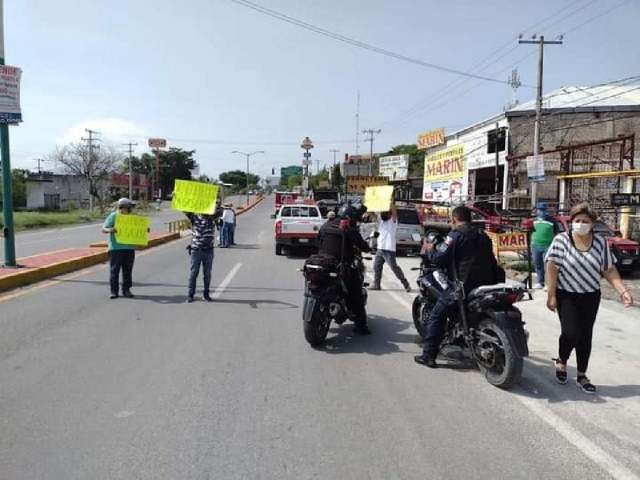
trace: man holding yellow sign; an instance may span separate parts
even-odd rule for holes
[[[411,292],[411,287],[402,270],[397,263],[396,256],[396,251],[398,216],[393,196],[394,186],[378,186],[376,187],[367,187],[365,194],[364,203],[368,211],[377,213],[378,228],[379,236],[377,240],[377,249],[374,264],[374,281],[371,290],[380,290],[382,273],[384,264],[388,263],[393,272],[403,285],[407,292]]]
[[[117,204],[118,210],[110,214],[105,221],[102,230],[104,234],[109,234],[108,246],[110,265],[110,276],[111,300],[119,297],[119,281],[120,273],[122,269],[122,293],[124,297],[131,298],[135,296],[131,293],[132,281],[132,272],[135,259],[135,245],[144,245],[148,244],[149,219],[144,217],[135,217],[130,215],[132,207],[130,200],[122,197]]]

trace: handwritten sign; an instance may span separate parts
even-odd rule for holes
[[[215,210],[218,191],[218,186],[200,182],[180,180],[176,180],[174,190],[171,207],[173,210],[204,214],[213,214]]]
[[[365,191],[364,204],[367,208],[368,211],[375,212],[385,212],[390,210],[391,203],[393,195],[394,187],[392,186],[376,186],[374,187],[367,187]]]
[[[148,240],[149,218],[135,215],[126,215],[118,214],[116,217],[115,227],[116,231],[116,241],[121,244],[128,245],[137,245],[144,246],[148,245]]]
[[[389,180],[388,177],[380,176],[347,176],[346,179],[346,191],[351,194],[364,193],[366,188],[372,186],[377,186],[388,185]]]

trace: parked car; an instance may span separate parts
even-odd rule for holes
[[[397,207],[398,217],[398,225],[396,239],[396,251],[399,255],[412,253],[419,254],[421,247],[421,242],[416,241],[412,238],[412,234],[417,233],[423,236],[424,232],[421,222],[420,217],[416,209],[411,207],[401,207]],[[371,237],[373,232],[377,231],[377,221],[373,220],[366,222],[362,222],[360,231],[363,238],[367,238]],[[377,238],[370,238],[368,241],[374,252],[377,247]]]
[[[615,231],[611,228],[602,220],[598,220],[595,225],[594,229],[594,233],[605,237],[610,248],[616,260],[618,270],[622,273],[630,273],[637,269],[640,265],[640,244],[632,240],[623,239],[619,231]],[[555,219],[558,222],[561,233],[569,230],[570,216],[556,216]]]

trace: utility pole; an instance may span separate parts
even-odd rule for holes
[[[543,84],[544,45],[559,45],[563,44],[563,40],[561,36],[558,40],[549,41],[545,40],[544,36],[540,36],[536,41],[535,36],[530,40],[519,40],[519,44],[535,44],[539,45],[538,75],[536,105],[536,114],[534,132],[534,156],[540,155],[540,134],[542,110]],[[537,188],[538,187],[537,182],[531,182],[531,205],[533,209],[536,205],[538,197]]]
[[[370,129],[366,130],[363,130],[362,133],[365,134],[370,134],[370,138],[366,140],[370,142],[370,151],[369,172],[369,176],[372,176],[373,154],[373,150],[374,134],[378,134],[381,133],[381,129],[376,130],[374,129]]]
[[[86,170],[86,173],[90,178],[87,179],[89,183],[89,210],[93,212],[93,198],[91,190],[91,182],[93,181],[91,177],[94,177],[93,168],[93,162],[94,158],[93,151],[94,148],[99,148],[99,146],[94,146],[93,142],[97,140],[93,137],[97,132],[90,129],[84,129],[89,134],[89,138],[82,138],[82,140],[88,142],[88,162]]]
[[[232,153],[236,154],[240,154],[246,156],[246,163],[247,161],[246,168],[246,201],[247,205],[248,205],[250,201],[249,188],[249,159],[252,155],[260,153],[264,155],[265,151],[257,151],[250,153],[246,153],[238,151],[233,151]]]
[[[41,172],[41,164],[44,160],[40,158],[38,158],[34,160],[36,160],[38,164],[38,173],[40,176]]]
[[[333,164],[333,166],[331,170],[330,181],[331,179],[331,185],[333,188],[334,184],[334,172],[336,165],[336,156],[340,151],[341,150],[331,149],[330,152],[332,152],[334,157]]]
[[[128,146],[129,155],[128,168],[129,176],[128,180],[129,186],[129,200],[133,201],[133,178],[132,163],[133,151],[133,147],[139,145],[136,143],[131,143],[131,142],[127,144],[123,144],[123,146]]]
[[[359,154],[359,140],[360,126],[359,128],[360,122],[360,92],[358,89],[357,100],[356,125],[356,147],[355,152],[356,158]]]
[[[17,266],[16,262],[15,243],[15,237],[13,215],[13,206],[12,177],[10,157],[9,130],[7,122],[0,124],[0,139],[1,163],[3,194],[3,211],[4,227],[2,232],[4,239],[4,266],[13,268]],[[4,36],[3,0],[0,0],[0,65],[5,65]]]
[[[496,121],[495,136],[495,182],[494,193],[496,197],[497,202],[497,196],[499,192],[499,148],[498,150],[500,133],[499,123]]]
[[[319,173],[319,171],[320,159],[317,159],[316,162],[317,164],[316,175],[320,174]]]

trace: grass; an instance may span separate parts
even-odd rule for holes
[[[106,216],[100,214],[98,211],[92,213],[78,210],[67,212],[14,212],[14,227],[16,231],[33,229],[69,225],[91,222],[102,219]],[[0,228],[4,228],[4,218],[0,213]]]

